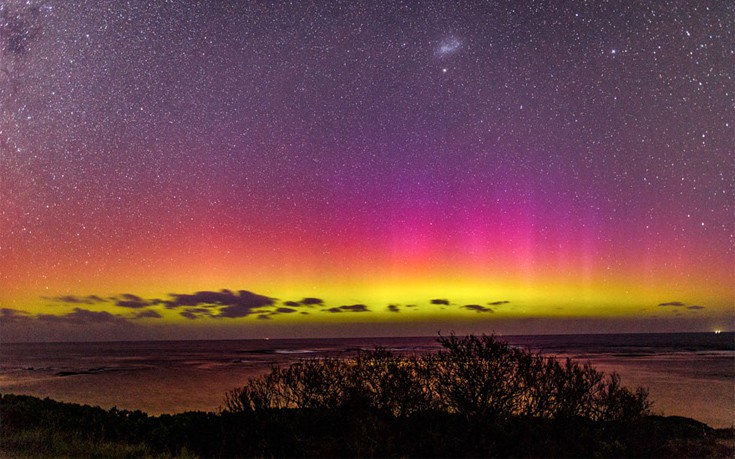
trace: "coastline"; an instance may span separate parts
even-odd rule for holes
[[[144,411],[152,415],[173,414],[185,411],[209,411],[222,405],[222,394],[254,377],[267,373],[272,365],[286,366],[304,359],[348,355],[357,351],[381,347],[410,354],[432,352],[438,348],[436,337],[396,337],[388,338],[189,341],[162,342],[7,345],[0,347],[0,393],[23,394],[69,402]],[[564,358],[569,357],[580,363],[588,363],[607,374],[617,371],[625,385],[647,387],[654,402],[653,413],[670,416],[677,415],[692,417],[715,428],[730,428],[735,422],[731,415],[735,409],[735,358],[733,333],[720,335],[701,334],[500,336],[514,346]]]

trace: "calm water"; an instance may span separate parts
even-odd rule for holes
[[[103,343],[1,344],[0,349],[0,392],[35,395],[65,401],[125,409],[140,409],[151,414],[170,413],[188,410],[215,410],[221,405],[224,392],[241,385],[250,377],[268,372],[271,365],[289,364],[304,358],[349,355],[359,350],[382,346],[399,352],[416,353],[430,352],[439,349],[434,337],[419,338],[392,338],[139,342]],[[541,352],[590,362],[599,370],[620,373],[625,385],[649,387],[655,412],[692,417],[715,427],[728,427],[735,424],[735,333],[706,334],[569,335],[547,336],[507,336],[501,338],[515,345],[530,348]]]

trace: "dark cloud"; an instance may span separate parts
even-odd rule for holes
[[[259,314],[257,317],[258,320],[272,320],[270,316],[267,314]]]
[[[191,320],[199,319],[205,317],[212,318],[210,317],[215,317],[212,310],[204,307],[189,307],[179,313],[181,316]]]
[[[72,304],[84,304],[89,305],[101,303],[107,303],[107,300],[96,295],[81,296],[69,295],[53,297],[43,297],[43,299],[61,303]]]
[[[388,311],[398,313],[396,312],[400,312],[400,309],[398,305],[392,304],[387,306]]]
[[[194,307],[198,306],[215,307],[221,307],[218,314],[211,314],[212,317],[225,318],[235,318],[244,317],[250,315],[255,309],[267,306],[271,306],[275,303],[275,299],[243,290],[235,293],[229,290],[222,290],[218,292],[210,291],[202,291],[191,294],[178,294],[174,293],[169,295],[172,299],[165,302],[166,308]]]
[[[366,305],[362,304],[357,304],[353,305],[344,305],[323,310],[326,312],[335,313],[350,312],[368,312],[370,311]]]
[[[706,308],[704,306],[696,305],[692,305],[687,307],[688,310],[701,310]]]
[[[141,311],[136,313],[134,316],[135,319],[154,318],[162,318],[161,314],[159,312],[152,310],[144,310],[146,311]]]
[[[280,307],[275,310],[276,313],[284,313],[289,314],[287,313],[292,313],[296,312],[296,310],[292,308],[286,307]]]
[[[102,311],[93,311],[77,307],[72,312],[63,314],[33,314],[23,311],[5,308],[0,309],[0,324],[13,324],[27,329],[40,330],[63,330],[66,326],[96,328],[105,327],[109,330],[132,330],[135,326],[131,320],[147,317],[153,318],[152,313],[160,317],[155,311],[142,311],[136,315],[130,316],[125,316]]]
[[[132,293],[125,293],[105,298],[95,295],[82,296],[70,295],[55,297],[44,297],[45,299],[61,303],[87,305],[112,302],[115,306],[133,309],[143,309],[149,307],[162,305],[169,309],[179,309],[182,316],[191,319],[196,319],[204,317],[217,318],[238,318],[261,312],[259,309],[275,305],[276,299],[243,290],[236,292],[224,289],[220,291],[199,291],[192,294],[170,293],[168,299],[148,299]],[[316,298],[305,298],[300,302],[284,302],[286,306],[292,307],[323,304],[323,300]],[[295,312],[287,308],[277,312],[284,313]],[[154,313],[140,317],[155,318]],[[45,315],[46,319],[52,315]]]
[[[113,297],[116,306],[128,308],[139,309],[158,304],[162,301],[156,299],[152,300],[146,300],[136,295],[128,293],[124,293],[118,297]]]
[[[471,304],[469,305],[465,305],[461,308],[466,309],[474,311],[478,313],[492,313],[494,312],[491,308],[476,304]]]
[[[664,307],[680,307],[685,306],[685,303],[677,301],[672,301],[674,302],[669,302],[661,303],[657,306]]]
[[[29,318],[30,314],[24,311],[17,310],[8,308],[0,308],[0,318],[4,321],[8,321],[21,320]]]
[[[285,306],[294,307],[306,306],[310,307],[317,306],[323,306],[325,301],[319,298],[310,297],[306,297],[299,301],[286,301],[283,303]]]
[[[129,322],[123,317],[104,311],[92,311],[80,308],[75,308],[73,312],[63,315],[41,314],[35,316],[40,322],[65,323],[75,325],[106,324],[129,325]]]
[[[303,305],[308,306],[321,306],[324,304],[324,300],[317,298],[311,297],[307,297],[302,299],[300,303]]]
[[[486,303],[490,306],[497,306],[510,303],[510,301],[504,300],[502,301],[497,301]]]
[[[433,299],[429,302],[434,305],[448,305],[450,304],[449,300],[445,299]]]

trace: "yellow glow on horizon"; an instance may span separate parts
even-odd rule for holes
[[[278,299],[277,307],[285,301],[297,301],[306,297],[322,298],[326,308],[363,303],[370,309],[369,313],[329,313],[307,308],[308,314],[295,313],[274,315],[271,320],[258,320],[257,312],[242,318],[222,320],[206,319],[191,320],[161,305],[150,308],[162,314],[163,319],[140,319],[137,323],[154,324],[235,326],[239,324],[367,323],[416,322],[450,319],[473,321],[520,318],[646,318],[667,312],[658,303],[673,301],[706,306],[698,315],[720,315],[732,313],[735,303],[735,274],[715,267],[683,272],[670,272],[665,268],[647,263],[607,269],[557,265],[541,262],[528,266],[509,263],[503,266],[452,261],[387,262],[379,257],[365,257],[364,263],[344,259],[331,265],[315,256],[263,263],[232,255],[221,258],[203,257],[202,263],[163,255],[154,263],[142,265],[121,261],[114,266],[77,264],[71,269],[56,269],[36,278],[6,278],[2,286],[1,307],[37,314],[65,314],[79,308],[131,317],[136,311],[115,306],[112,302],[91,305],[54,302],[43,297],[98,295],[105,298],[127,293],[150,299],[168,300],[171,293],[190,294],[199,291],[244,290]],[[477,305],[492,308],[494,312],[479,313],[461,307],[465,305]],[[447,299],[451,305],[431,305],[431,299]],[[386,307],[391,304],[401,305],[401,313],[390,312]],[[501,300],[509,304],[490,305]]]

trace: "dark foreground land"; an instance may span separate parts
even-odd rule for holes
[[[0,456],[9,457],[314,457],[726,457],[733,457],[733,429],[716,430],[688,418],[650,416],[631,422],[593,421],[583,418],[550,420],[519,418],[497,421],[444,413],[428,413],[403,419],[376,412],[356,415],[347,409],[329,412],[300,409],[278,410],[253,416],[244,414],[191,412],[153,417],[139,411],[106,410],[26,396],[4,395],[1,400]]]
[[[632,391],[622,386],[616,375],[607,377],[587,365],[559,361],[509,347],[493,337],[450,338],[439,337],[444,350],[432,355],[403,357],[380,349],[353,358],[309,360],[284,368],[274,368],[272,372],[226,394],[223,409],[216,413],[192,412],[154,417],[139,411],[110,410],[18,395],[0,395],[0,456],[21,457],[734,457],[734,429],[716,430],[689,418],[652,416],[646,390]]]

